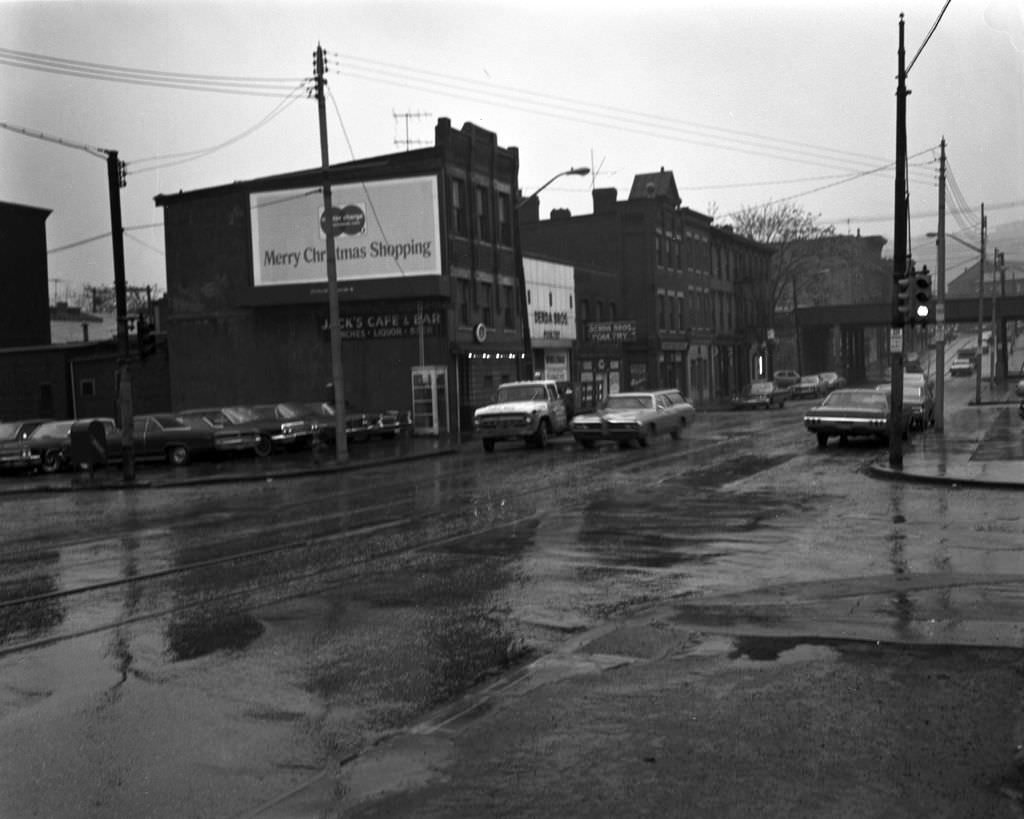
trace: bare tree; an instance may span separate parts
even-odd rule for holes
[[[754,277],[742,284],[741,295],[750,322],[751,342],[766,342],[768,330],[776,325],[776,312],[788,311],[798,306],[799,293],[808,289],[810,274],[822,252],[822,242],[835,235],[834,226],[820,226],[815,215],[790,202],[768,203],[743,208],[731,218],[736,233],[771,247],[773,251],[768,276]]]

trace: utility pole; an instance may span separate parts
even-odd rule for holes
[[[977,344],[975,353],[976,371],[976,376],[975,404],[981,406],[981,382],[983,330],[984,296],[984,285],[985,273],[987,222],[984,210],[984,203],[981,203],[981,231],[979,273],[978,282],[978,305]]]
[[[115,288],[118,357],[116,379],[118,418],[122,439],[122,465],[124,482],[135,481],[135,466],[133,432],[133,411],[127,311],[127,293],[125,271],[123,229],[120,202],[120,188],[125,185],[124,166],[119,160],[117,151],[107,150],[108,187],[110,200]]]
[[[946,144],[944,136],[940,143],[939,192],[938,213],[937,264],[937,280],[935,364],[935,430],[938,434],[944,432],[944,392],[945,370],[945,265],[945,202],[946,184],[945,179],[946,157],[945,150]]]
[[[1006,320],[1004,319],[999,325],[996,332],[998,344],[998,365],[1000,382],[1005,384],[1008,380],[1008,355],[1009,353]],[[1000,299],[1006,300],[1005,252],[998,252],[996,262],[999,274],[999,291]]]
[[[326,83],[323,50],[319,42],[315,54],[316,84],[323,179],[323,215],[322,224],[326,240],[326,258],[329,310],[329,336],[335,417],[335,458],[340,463],[348,461],[346,417],[341,346],[336,260],[334,243],[335,229],[329,166],[324,87]]]
[[[908,93],[906,86],[904,35],[904,19],[901,13],[899,22],[898,73],[896,131],[896,173],[895,178],[892,302],[892,323],[890,337],[890,370],[889,465],[894,468],[902,468],[903,462],[902,444],[903,422],[903,343],[905,319],[899,308],[898,296],[901,280],[907,279],[907,240],[906,141],[906,97]]]

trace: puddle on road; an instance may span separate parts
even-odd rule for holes
[[[235,651],[243,649],[263,634],[264,626],[260,621],[247,613],[218,610],[194,610],[177,615],[168,625],[165,632],[167,652],[172,662],[194,659],[220,650]]]
[[[834,654],[838,649],[839,642],[816,639],[763,636],[743,636],[733,639],[733,650],[728,653],[729,659],[736,660],[744,658],[758,662],[777,662],[785,654],[787,660],[804,660]]]

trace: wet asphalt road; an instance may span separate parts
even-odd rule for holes
[[[884,450],[860,441],[819,451],[800,421],[804,401],[776,412],[704,414],[679,442],[661,438],[646,449],[583,451],[560,440],[543,452],[507,444],[489,457],[471,443],[454,457],[285,481],[140,492],[73,493],[0,499],[4,535],[0,555],[0,816],[245,816],[335,763],[414,722],[432,708],[600,622],[655,602],[673,601],[682,621],[719,629],[813,631],[863,639],[1020,646],[1023,521],[1016,493],[913,485],[872,479],[861,468]]]

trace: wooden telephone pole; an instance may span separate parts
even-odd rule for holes
[[[326,240],[326,258],[329,310],[329,335],[335,418],[335,459],[340,463],[348,460],[345,402],[342,361],[336,261],[334,244],[335,228],[330,177],[325,105],[325,75],[324,52],[319,43],[315,53],[316,82],[323,180],[323,216],[322,223]]]

